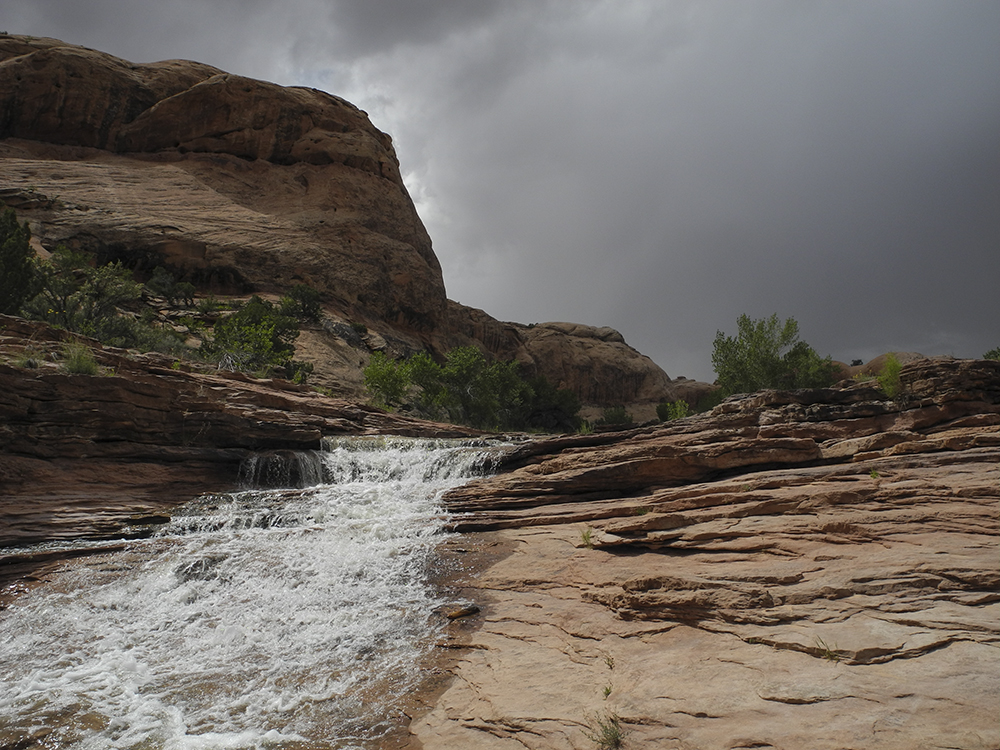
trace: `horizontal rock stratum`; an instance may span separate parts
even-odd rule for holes
[[[1000,361],[919,360],[902,368],[903,396],[894,402],[868,386],[735,396],[708,414],[624,433],[569,437],[527,444],[507,456],[508,471],[452,490],[446,498],[457,529],[479,530],[481,548],[508,555],[466,582],[463,593],[482,610],[450,630],[453,681],[410,727],[424,748],[571,750],[602,747],[589,737],[622,729],[625,748],[832,750],[950,748],[989,750],[1000,743]]]
[[[327,397],[308,388],[277,380],[257,380],[237,373],[192,371],[171,358],[156,354],[138,356],[89,341],[101,370],[93,376],[69,374],[55,361],[67,342],[88,340],[36,323],[0,314],[0,548],[60,539],[117,538],[125,534],[136,519],[161,513],[201,493],[238,488],[238,469],[244,458],[271,450],[319,450],[323,436],[389,434],[434,437],[455,437],[479,434],[474,430],[389,414],[376,408]],[[14,366],[9,362],[29,349],[37,359],[35,367]]]

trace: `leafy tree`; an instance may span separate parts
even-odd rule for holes
[[[558,389],[541,374],[527,380],[532,393],[525,418],[525,426],[530,429],[541,429],[549,431],[576,431],[580,425],[579,413],[581,406],[578,396],[570,389]]]
[[[822,358],[807,344],[799,339],[798,324],[792,317],[781,323],[776,314],[766,319],[754,321],[744,314],[738,318],[738,335],[731,338],[719,330],[714,341],[712,361],[723,395],[753,392],[766,388],[797,388],[826,386],[833,382],[834,365],[829,357]]]
[[[983,358],[986,359],[996,360],[1000,360],[1000,347],[997,347],[984,353]]]
[[[16,213],[11,209],[5,209],[0,215],[0,314],[17,314],[21,310],[23,303],[33,295],[36,281],[33,260],[34,254],[30,246],[30,230],[26,221],[22,226],[18,223]]]
[[[294,342],[299,333],[298,322],[293,318],[282,314],[276,310],[273,304],[255,295],[235,313],[215,324],[213,340],[206,348],[207,352],[219,358],[220,367],[247,372],[270,372],[274,367],[288,367],[295,349]]]
[[[142,286],[133,280],[130,271],[118,262],[96,267],[90,266],[88,256],[59,246],[48,260],[37,263],[35,277],[37,294],[22,306],[27,315],[82,334],[96,338],[109,345],[124,347],[139,345],[147,332],[135,319],[121,314],[121,310],[135,307],[140,297]]]
[[[446,356],[446,361],[441,371],[441,380],[447,392],[445,406],[452,420],[488,429],[510,424],[510,414],[517,411],[524,401],[523,382],[517,376],[517,362],[488,364],[481,350],[474,346],[453,348]]]
[[[443,382],[441,366],[426,352],[420,352],[410,357],[406,362],[406,370],[409,380],[408,386],[412,385],[419,389],[415,397],[418,411],[428,417],[436,419],[446,416],[446,406],[450,399],[447,385]]]
[[[406,397],[411,383],[410,376],[405,363],[394,361],[382,352],[375,352],[363,372],[365,386],[373,396],[373,400],[378,406],[389,407],[401,405]]]
[[[162,266],[157,266],[153,272],[150,278],[146,283],[146,287],[155,294],[163,297],[170,301],[174,299],[174,286],[176,281],[173,275]]]
[[[178,282],[173,275],[161,266],[157,266],[148,282],[144,286],[155,294],[166,298],[169,303],[174,304],[179,298],[188,307],[193,306],[194,302],[195,287],[189,282]]]
[[[70,330],[76,330],[81,318],[82,299],[80,291],[85,275],[84,269],[89,267],[86,256],[60,245],[49,259],[36,264],[38,294],[24,306],[29,317],[39,319]]]
[[[80,300],[80,312],[83,319],[80,325],[81,331],[85,333],[97,333],[103,321],[117,317],[119,309],[132,306],[140,298],[142,285],[132,279],[131,272],[118,261],[96,268],[85,267],[83,275],[83,282],[78,293]]]

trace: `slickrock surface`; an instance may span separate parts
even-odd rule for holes
[[[1000,362],[921,360],[903,368],[904,399],[891,403],[869,388],[761,394],[725,402],[711,414],[619,435],[580,436],[529,445],[508,460],[517,469],[453,491],[449,500],[459,529],[501,529],[483,535],[511,552],[470,582],[470,599],[483,610],[453,629],[454,677],[447,689],[410,728],[424,748],[541,749],[595,748],[594,733],[617,717],[626,748],[779,748],[786,750],[861,748],[998,748],[1000,740]]]

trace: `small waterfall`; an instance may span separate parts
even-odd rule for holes
[[[443,603],[428,582],[444,521],[438,501],[444,491],[490,469],[496,450],[464,442],[384,439],[330,441],[322,453],[270,453],[247,468],[246,480],[259,488],[231,494],[206,496],[181,508],[155,537],[133,543],[128,551],[72,567],[47,586],[24,596],[0,616],[0,746],[123,749],[369,748],[395,724],[397,700],[419,682],[418,663],[437,633],[432,611]]]
[[[274,451],[254,454],[243,461],[239,468],[239,484],[246,488],[287,488],[292,487],[301,488],[314,486],[324,483],[324,467],[323,454],[315,451]]]

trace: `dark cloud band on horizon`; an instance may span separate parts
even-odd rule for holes
[[[8,31],[58,37],[139,61],[186,56],[246,75],[331,90],[369,111],[375,124],[393,135],[408,185],[435,243],[451,297],[500,317],[528,322],[559,319],[615,327],[671,374],[711,379],[710,349],[716,329],[733,330],[738,314],[795,316],[807,341],[838,359],[866,358],[893,349],[973,357],[1000,343],[1000,42],[1000,4],[993,2],[792,2],[785,0],[731,3],[626,1],[466,2],[459,0],[254,0],[127,2],[121,1],[9,0],[0,14]]]

